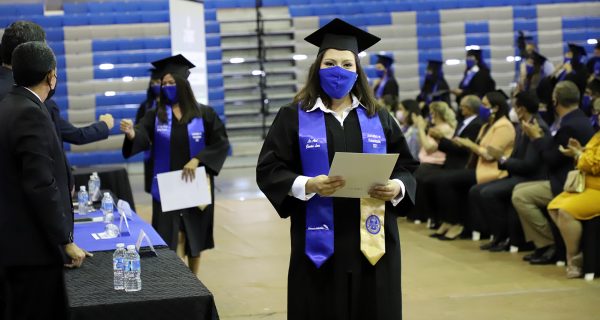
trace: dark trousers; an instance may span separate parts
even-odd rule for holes
[[[435,208],[435,203],[434,199],[431,195],[435,192],[433,183],[436,175],[444,171],[441,165],[427,164],[421,164],[417,170],[413,174],[417,182],[415,205],[410,211],[407,216],[410,220],[425,220],[429,218],[436,220],[434,216]]]
[[[59,265],[47,265],[45,266],[19,266],[3,267],[1,272],[4,276],[2,286],[4,297],[3,305],[0,309],[4,311],[0,319],[11,320],[55,319],[59,320],[68,319],[68,305],[64,280],[63,267]]]
[[[476,174],[474,169],[459,169],[455,170],[446,170],[436,175],[432,182],[435,187],[435,200],[437,203],[436,215],[444,222],[452,224],[462,224],[466,226],[468,216],[465,212],[468,210],[467,201],[468,192],[471,187],[477,183],[476,178]]]
[[[473,229],[485,234],[491,233],[497,239],[505,239],[510,237],[512,244],[517,245],[523,241],[523,234],[519,219],[511,203],[512,192],[516,184],[526,181],[525,179],[517,177],[511,177],[473,186],[469,192],[470,218],[473,223]]]

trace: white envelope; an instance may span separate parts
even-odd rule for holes
[[[331,197],[362,198],[369,198],[368,190],[374,185],[387,183],[391,175],[399,154],[381,154],[359,153],[336,152],[330,169],[329,176],[340,176],[344,178],[346,183],[344,187],[332,194]]]
[[[157,176],[161,203],[163,212],[171,211],[195,207],[200,205],[211,204],[211,196],[205,168],[206,167],[202,166],[197,168],[195,174],[195,178],[192,182],[182,180],[182,170],[175,171],[159,174]]]

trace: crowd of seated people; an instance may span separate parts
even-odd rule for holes
[[[416,98],[393,103],[390,108],[402,129],[412,154],[421,164],[415,173],[417,187],[415,207],[405,215],[417,224],[427,220],[427,227],[435,231],[429,236],[441,240],[453,240],[461,238],[490,239],[480,245],[480,249],[492,252],[504,252],[515,246],[520,251],[531,251],[522,258],[534,266],[566,261],[567,278],[581,278],[584,258],[581,248],[582,222],[600,216],[600,153],[599,115],[600,111],[600,44],[589,58],[583,47],[569,42],[562,64],[553,66],[533,43],[527,42],[522,49],[516,86],[510,96],[498,89],[489,69],[482,58],[482,50],[469,50],[466,54],[466,67],[458,88],[450,89],[444,77],[443,64],[437,61],[429,61],[420,94]],[[585,174],[583,192],[565,191],[565,183],[570,184],[574,169]],[[450,103],[450,93],[456,97],[456,105]]]

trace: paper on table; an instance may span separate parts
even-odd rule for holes
[[[195,174],[195,178],[192,182],[182,180],[182,172],[181,170],[158,174],[157,176],[161,202],[163,212],[195,207],[201,205],[211,203],[211,199],[210,190],[208,186],[207,177],[205,167],[197,167]]]
[[[380,154],[356,153],[336,152],[330,169],[329,176],[340,176],[344,178],[346,183],[345,186],[330,196],[335,197],[358,198],[369,198],[368,192],[371,186],[378,184],[386,184],[390,177],[396,162],[400,154]]]

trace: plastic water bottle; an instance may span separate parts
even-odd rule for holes
[[[112,223],[114,218],[114,202],[112,198],[108,192],[105,192],[101,203],[101,210],[104,216],[104,222],[107,223]]]
[[[116,243],[116,249],[113,255],[113,263],[114,285],[114,290],[124,290],[124,272],[125,268],[124,266],[124,262],[126,251],[124,243]]]
[[[80,186],[80,190],[78,193],[78,210],[80,215],[86,215],[88,212],[88,205],[89,197],[87,192],[85,186]]]
[[[101,193],[100,192],[101,186],[101,182],[97,172],[93,172],[89,179],[88,184],[89,201],[94,202],[100,200]]]
[[[127,250],[124,261],[125,263],[124,282],[125,291],[128,292],[140,291],[142,286],[141,279],[141,270],[140,257],[138,253],[136,252],[135,245],[128,245]]]

